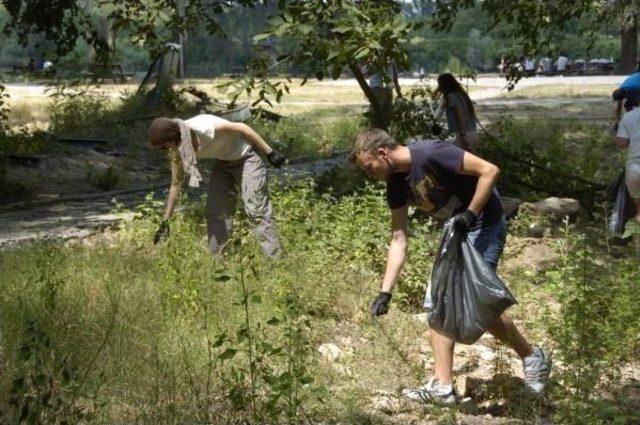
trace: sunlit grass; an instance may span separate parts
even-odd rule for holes
[[[617,87],[612,85],[606,84],[574,85],[576,84],[549,84],[547,85],[538,85],[520,88],[511,92],[506,92],[500,95],[499,98],[512,99],[534,99],[557,98],[589,98],[598,97],[609,98],[612,91]]]

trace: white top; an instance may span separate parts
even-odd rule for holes
[[[533,61],[530,59],[525,59],[524,62],[524,66],[525,70],[529,71],[533,71],[535,69],[535,65]]]
[[[563,71],[565,70],[568,63],[568,58],[564,56],[559,56],[556,63],[556,67],[558,71]]]
[[[547,57],[542,57],[539,63],[542,68],[544,72],[550,71],[551,67],[551,59]]]
[[[637,107],[626,113],[625,113],[619,124],[617,135],[617,137],[624,138],[629,140],[628,155],[627,163],[640,163],[640,108]]]
[[[238,160],[247,156],[251,148],[251,144],[245,140],[242,136],[232,135],[224,135],[225,137],[216,134],[215,129],[217,124],[222,123],[227,123],[228,121],[215,115],[207,114],[201,114],[184,121],[191,129],[197,141],[197,145],[196,158],[211,158],[228,161]]]

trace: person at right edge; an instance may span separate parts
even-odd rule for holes
[[[381,289],[371,306],[371,317],[387,314],[392,296],[392,290],[404,265],[407,251],[408,205],[413,205],[442,220],[453,216],[455,228],[463,232],[493,270],[495,270],[505,242],[507,229],[500,199],[493,189],[499,174],[498,167],[448,142],[439,140],[426,140],[407,146],[400,145],[385,131],[378,129],[370,129],[359,134],[353,145],[349,159],[366,172],[370,176],[387,184],[387,199],[391,214],[391,237]],[[492,335],[513,349],[522,360],[525,378],[525,387],[535,395],[541,395],[547,383],[552,362],[548,353],[540,347],[532,346],[520,332],[507,314],[503,314],[488,330]],[[431,329],[431,341],[435,362],[434,375],[425,384],[417,388],[403,390],[404,396],[414,401],[449,405],[457,402],[452,376],[454,341]]]
[[[621,149],[627,149],[627,161],[625,167],[625,181],[629,194],[635,205],[636,209],[636,215],[635,219],[640,223],[640,106],[640,92],[628,100],[631,110],[624,115],[619,124],[614,144]]]
[[[472,152],[476,150],[479,140],[476,125],[477,120],[473,104],[469,96],[452,74],[449,73],[439,74],[437,81],[438,85],[437,92],[443,96],[442,105],[442,109],[438,114],[439,117],[443,110],[446,114],[449,131],[455,134],[455,144],[465,150]]]
[[[618,131],[620,119],[622,115],[622,111],[623,105],[627,112],[633,109],[632,101],[640,94],[640,63],[636,71],[625,78],[617,89],[612,92],[612,97],[615,102],[614,117],[613,116],[614,124],[614,128],[613,126],[614,133]]]

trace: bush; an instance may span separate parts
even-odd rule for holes
[[[276,122],[258,118],[252,120],[249,124],[269,142],[278,139],[284,144],[284,153],[290,157],[305,155],[316,156],[331,153],[335,150],[348,148],[364,125],[364,119],[354,116],[337,118],[328,118],[321,114],[317,115],[307,114],[300,116],[291,116]]]
[[[555,378],[559,385],[554,388],[554,399],[559,400],[556,415],[560,423],[634,423],[640,419],[637,411],[631,411],[632,407],[622,394],[614,396],[612,402],[602,398],[604,393],[621,391],[618,385],[622,368],[629,359],[638,356],[640,344],[640,305],[635,301],[640,277],[635,258],[612,261],[603,264],[599,259],[599,253],[584,235],[573,234],[566,230],[560,245],[562,255],[561,260],[555,268],[547,273],[548,288],[559,304],[559,310],[556,315],[548,311],[548,332],[556,343],[558,365],[555,372]]]
[[[598,191],[613,181],[622,164],[617,153],[611,146],[608,131],[594,125],[575,122],[548,121],[543,124],[537,121],[502,119],[490,129],[491,135],[482,134],[479,150],[480,155],[499,166],[502,172],[500,180],[501,192],[506,195],[510,195],[538,198],[546,196],[572,197],[580,200],[582,205],[595,210],[599,198]]]
[[[86,89],[78,90],[65,85],[57,86],[51,96],[52,101],[49,107],[50,127],[50,131],[56,134],[67,134],[75,131],[89,129],[97,127],[105,113],[113,106],[111,99],[104,92],[96,91],[90,92]]]
[[[87,172],[89,181],[93,186],[101,190],[106,191],[110,191],[116,188],[121,181],[121,177],[120,170],[110,164],[104,171],[100,172],[94,168],[90,166],[89,167]]]

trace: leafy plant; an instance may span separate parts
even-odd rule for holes
[[[103,91],[91,91],[85,88],[79,88],[74,84],[61,84],[53,87],[50,96],[52,100],[49,107],[50,125],[50,129],[53,133],[58,134],[68,133],[82,129],[90,128],[96,124],[111,106],[111,100]]]
[[[391,131],[396,140],[403,142],[412,137],[425,138],[438,138],[444,136],[444,129],[438,123],[434,112],[437,106],[435,97],[436,93],[430,88],[428,81],[422,80],[419,84],[415,85],[407,92],[403,98],[396,98],[394,102]]]
[[[548,314],[548,332],[557,344],[557,358],[560,362],[555,374],[558,385],[554,389],[555,399],[560,400],[557,415],[562,422],[573,423],[627,423],[637,417],[636,413],[624,411],[623,403],[609,404],[601,400],[601,394],[616,383],[620,376],[621,367],[638,345],[638,321],[633,319],[640,313],[637,306],[629,297],[637,290],[637,270],[629,274],[630,261],[623,261],[617,264],[601,264],[592,246],[587,243],[584,235],[574,235],[566,228],[560,246],[562,255],[560,264],[547,274],[549,285],[559,304],[559,315]]]
[[[96,171],[94,167],[89,166],[87,171],[89,182],[94,186],[101,190],[106,191],[110,191],[117,187],[121,180],[121,176],[120,171],[117,167],[110,165],[103,171]]]
[[[9,131],[8,122],[8,113],[10,112],[10,108],[7,102],[9,95],[5,93],[6,89],[4,85],[0,84],[0,137],[2,137]]]
[[[500,188],[504,194],[514,194],[521,198],[529,196],[549,196],[570,197],[578,199],[584,207],[595,206],[599,191],[605,188],[608,182],[614,179],[615,171],[618,167],[616,155],[611,155],[610,135],[601,128],[588,124],[554,121],[539,125],[532,121],[504,118],[496,123],[487,133],[482,133],[478,153],[501,168]]]

